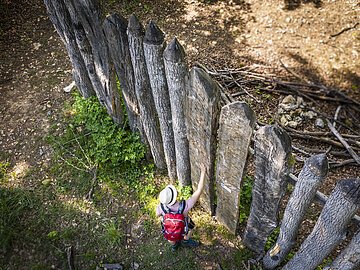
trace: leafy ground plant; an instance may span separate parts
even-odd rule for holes
[[[1,252],[2,264],[4,268],[31,269],[65,269],[69,263],[67,253],[70,249],[74,251],[74,265],[80,269],[95,269],[105,263],[122,263],[127,269],[138,266],[144,269],[155,269],[171,267],[175,262],[177,269],[202,269],[207,266],[221,266],[225,269],[237,269],[241,261],[251,258],[251,253],[242,246],[238,238],[231,235],[200,207],[196,207],[191,215],[197,226],[194,237],[203,244],[195,250],[184,248],[180,248],[174,255],[161,234],[160,223],[155,216],[155,209],[158,202],[157,196],[162,188],[169,182],[168,178],[155,170],[153,164],[144,160],[145,150],[137,134],[133,134],[126,128],[116,126],[95,98],[84,99],[75,93],[72,103],[66,106],[63,118],[63,126],[55,125],[47,139],[53,150],[52,158],[47,168],[43,168],[45,177],[38,179],[30,172],[21,182],[32,181],[33,186],[12,187],[7,179],[10,173],[3,162],[1,166],[0,211],[2,218],[0,230],[2,241]],[[179,187],[179,197],[186,199],[193,193],[191,187]],[[26,256],[19,256],[19,251],[25,251]]]

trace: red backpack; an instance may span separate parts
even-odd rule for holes
[[[187,235],[188,229],[187,218],[183,215],[183,211],[184,211],[186,205],[184,200],[181,200],[179,208],[177,212],[173,212],[166,206],[162,204],[161,205],[162,209],[165,214],[162,218],[162,232],[165,238],[166,239],[172,241],[181,241],[186,233]]]

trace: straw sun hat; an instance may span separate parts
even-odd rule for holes
[[[169,205],[171,206],[172,205],[176,202],[177,196],[177,191],[174,185],[168,185],[161,191],[159,195],[159,199],[162,204]]]

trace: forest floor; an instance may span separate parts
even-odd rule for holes
[[[318,112],[313,118],[305,118],[289,132],[302,134],[306,132],[331,132],[326,127],[320,128],[315,125],[315,118],[332,119],[336,117],[339,122],[336,127],[340,133],[352,135],[355,141],[352,145],[359,156],[360,115],[359,111],[360,95],[360,24],[360,3],[352,0],[307,0],[262,1],[250,0],[213,1],[209,0],[164,0],[154,1],[128,0],[122,1],[103,1],[105,13],[117,12],[127,17],[134,12],[144,24],[153,19],[165,33],[168,41],[176,36],[186,50],[189,66],[200,64],[208,69],[223,85],[227,94],[235,99],[247,101],[256,114],[259,122],[267,124],[281,123],[281,116],[278,112],[279,105],[285,96],[294,92],[319,95],[326,99],[304,98],[304,107]],[[0,162],[9,162],[13,187],[28,189],[37,188],[38,184],[49,177],[49,163],[52,158],[50,148],[45,139],[54,124],[62,126],[61,117],[64,104],[72,100],[72,96],[62,89],[72,82],[71,66],[64,46],[48,18],[43,0],[26,0],[20,1],[0,0],[0,118]],[[340,179],[360,176],[360,166],[353,161],[345,165],[340,163],[353,158],[342,147],[332,146],[331,151],[343,152],[343,155],[328,155],[333,163],[321,191],[328,195]],[[315,135],[311,138],[292,137],[294,147],[305,146],[307,150],[296,152],[298,164],[297,170],[301,167],[309,149],[326,150],[331,145],[314,139]],[[219,263],[211,259],[211,253],[222,254],[235,247],[230,242],[204,250],[195,256],[204,269],[219,269]],[[24,250],[20,248],[12,251],[11,257],[28,257],[21,261],[31,263],[32,257],[39,261],[38,248],[30,245]],[[246,71],[241,76],[243,87],[223,81],[234,70]],[[303,84],[295,89],[269,82],[268,77],[275,78],[284,82],[297,82]],[[264,89],[251,88],[251,72],[261,77]],[[305,220],[301,238],[305,237],[313,226],[314,220]],[[52,265],[52,269],[62,269],[55,261]],[[337,142],[337,140],[331,133],[325,136]],[[26,264],[16,269],[31,269]],[[5,265],[3,269],[14,269],[9,265]],[[345,94],[348,99],[342,97],[338,92]],[[251,164],[247,171],[251,174]],[[269,86],[273,86],[271,93]]]

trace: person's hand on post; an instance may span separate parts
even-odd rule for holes
[[[201,173],[200,178],[198,185],[198,190],[202,190],[204,185],[205,176],[206,168],[204,164],[200,164]]]

